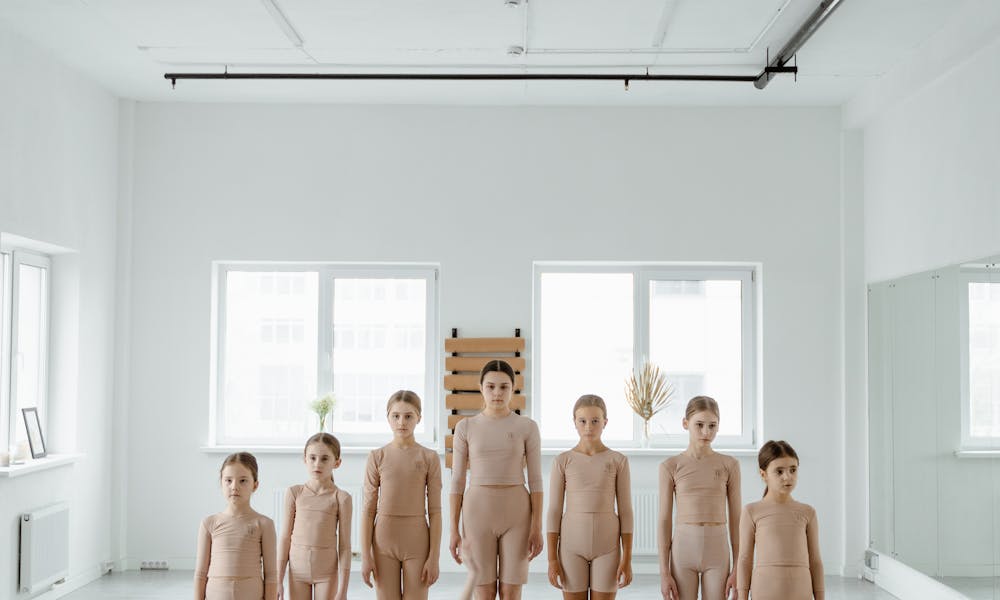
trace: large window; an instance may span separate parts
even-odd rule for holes
[[[434,440],[435,407],[438,390],[436,331],[436,269],[429,266],[391,265],[264,265],[218,264],[216,373],[213,432],[215,444],[272,445],[298,444],[317,429],[317,419],[307,406],[313,399],[332,391],[338,400],[328,426],[344,443],[365,444],[385,441],[389,433],[385,419],[385,401],[397,389],[413,389],[424,401],[424,418],[415,434],[426,443]]]
[[[977,268],[963,268],[961,307],[962,414],[962,446],[969,449],[994,448],[1000,446],[1000,273],[994,265]]]
[[[43,424],[43,434],[47,415],[47,388],[49,301],[49,278],[50,260],[45,256],[17,249],[5,249],[0,260],[0,302],[3,308],[3,317],[0,323],[0,354],[3,358],[0,362],[0,403],[3,421],[1,447],[18,446],[28,440],[22,416],[22,409],[36,407]]]
[[[696,395],[710,395],[719,402],[722,414],[717,444],[731,447],[752,445],[755,386],[754,271],[749,267],[671,267],[652,265],[594,265],[539,263],[535,268],[534,416],[539,419],[542,436],[548,443],[565,444],[576,440],[570,408],[581,394],[596,393],[606,400],[610,413],[604,439],[623,446],[641,444],[642,423],[625,403],[623,393],[625,379],[647,359],[659,366],[675,389],[671,404],[651,421],[651,444],[675,447],[688,444],[681,422],[687,400]]]

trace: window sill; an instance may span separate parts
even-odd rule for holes
[[[52,454],[43,458],[37,459],[30,459],[23,463],[0,468],[0,478],[14,478],[46,470],[63,466],[71,465],[84,456],[83,454]]]
[[[255,454],[296,455],[301,455],[304,449],[302,445],[290,446],[241,446],[219,445],[207,445],[199,447],[201,452],[209,454],[229,454],[237,452],[249,452]],[[343,446],[341,450],[342,455],[366,455],[372,451],[383,445],[373,446]]]
[[[654,457],[661,457],[665,458],[679,454],[687,449],[684,447],[653,447],[649,448],[629,447],[617,447],[611,446],[611,449],[617,451],[626,456],[634,456],[641,457],[645,456]],[[718,453],[736,457],[751,456],[756,457],[759,450],[752,448],[713,448]],[[542,447],[542,455],[557,455],[569,449],[568,447]]]
[[[955,456],[959,458],[1000,458],[1000,449],[961,449],[955,451]]]
[[[302,446],[231,446],[225,445],[209,446],[201,446],[200,451],[207,454],[227,454],[243,451],[255,454],[284,455],[301,455],[303,451]],[[661,447],[651,448],[619,447],[614,449],[629,457],[667,457],[682,453],[686,448],[679,447],[675,448]],[[735,457],[756,457],[759,451],[754,448],[718,448],[716,452]],[[343,455],[365,455],[383,445],[367,446],[344,446],[341,451]],[[569,447],[543,447],[540,453],[544,456],[556,456],[569,449]],[[431,447],[440,455],[444,454],[443,449]]]

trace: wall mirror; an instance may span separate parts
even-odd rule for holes
[[[868,285],[870,547],[938,580],[972,599],[1000,600],[1000,371],[1000,255]]]

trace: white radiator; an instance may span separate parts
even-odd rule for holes
[[[19,589],[20,593],[36,593],[68,577],[68,537],[69,521],[68,504],[59,503],[22,514],[20,522],[20,554]]]
[[[634,516],[633,555],[657,555],[657,525],[659,501],[657,490],[641,490],[633,493],[632,498]]]
[[[357,554],[360,547],[360,531],[359,518],[361,507],[362,490],[361,487],[346,487],[342,488],[351,495],[352,499],[351,547],[352,553]],[[276,530],[280,537],[284,507],[284,495],[287,488],[275,488],[273,491],[273,509],[270,515],[275,524]]]

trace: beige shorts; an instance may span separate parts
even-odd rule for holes
[[[476,585],[488,585],[498,581],[509,584],[526,584],[528,576],[528,538],[530,531],[531,508],[529,494],[523,486],[498,487],[472,486],[465,493],[462,506],[463,556],[468,565]]]
[[[559,557],[565,578],[563,592],[582,592],[589,589],[599,592],[613,593],[617,591],[617,570],[621,557],[619,528],[620,524],[618,515],[610,512],[600,513],[565,513],[561,520],[559,544]]]
[[[209,577],[206,588],[206,600],[263,600],[264,591],[262,578],[258,577],[232,578],[222,577]]]
[[[311,584],[332,581],[336,581],[338,577],[338,548],[315,547],[292,544],[289,553],[289,577],[298,582]]]
[[[811,573],[808,567],[782,566],[763,566],[753,568],[751,580],[751,599],[756,600],[810,600],[814,598]]]
[[[699,597],[699,574],[700,578],[701,598],[708,600],[722,600],[725,593],[725,585],[730,573],[730,551],[728,526],[724,524],[712,525],[698,525],[679,523],[674,526],[670,558],[671,562],[671,571],[677,585],[681,600],[694,600]]]

